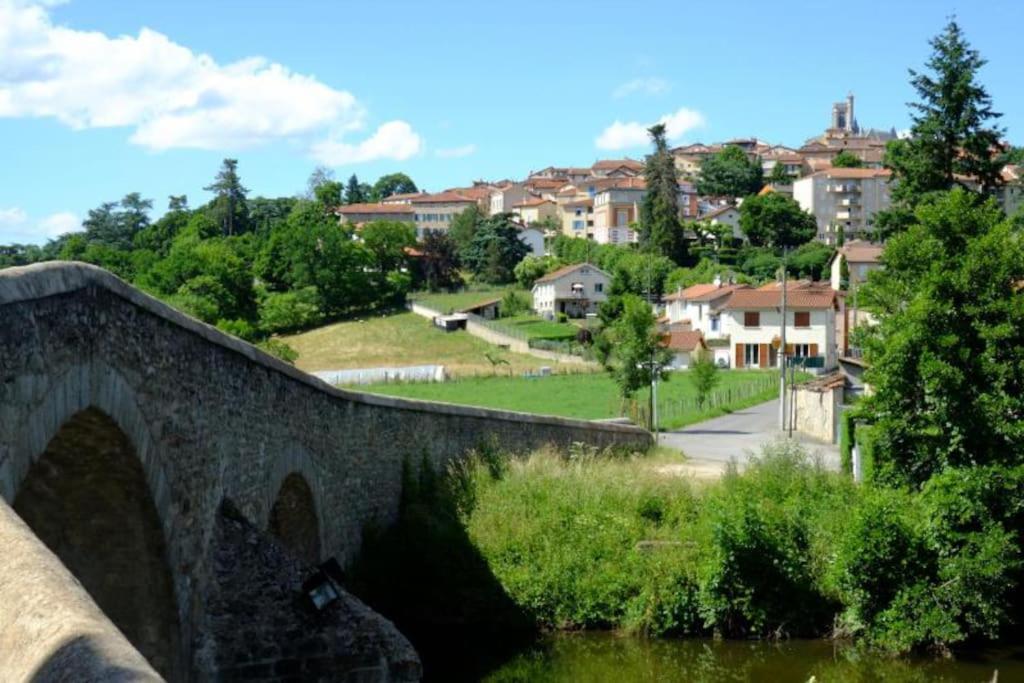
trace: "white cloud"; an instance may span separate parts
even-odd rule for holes
[[[0,0],[0,117],[50,117],[76,129],[103,127],[133,127],[131,142],[151,149],[192,148],[215,150],[239,149],[281,139],[340,141],[343,135],[365,128],[367,112],[350,92],[335,89],[311,76],[294,73],[284,66],[255,56],[222,66],[208,55],[195,52],[154,30],[143,28],[135,35],[108,36],[99,32],[77,30],[53,24],[46,6],[21,0]],[[373,148],[372,139],[354,146]]]
[[[621,84],[614,89],[612,93],[612,97],[618,99],[634,94],[657,95],[667,93],[671,88],[670,83],[665,79],[658,77],[647,77],[643,78],[638,78]]]
[[[69,232],[75,232],[81,230],[81,223],[77,216],[70,212],[60,212],[49,215],[38,221],[32,221],[26,211],[17,206],[9,208],[0,208],[0,244],[17,243],[41,243]]]
[[[595,140],[595,145],[601,150],[619,150],[642,146],[649,143],[649,136],[647,130],[653,123],[625,122],[616,120],[601,133]],[[675,112],[661,117],[657,122],[666,125],[666,133],[669,140],[677,140],[691,130],[704,125],[705,121],[703,116],[700,112],[683,107]]]
[[[451,148],[443,148],[435,150],[435,156],[442,158],[459,158],[469,156],[473,154],[477,151],[477,146],[474,144],[468,144]]]
[[[339,165],[364,162],[376,159],[384,159],[405,160],[419,153],[423,146],[422,138],[405,121],[391,121],[381,125],[372,136],[357,144],[348,143],[339,139],[331,138],[314,144],[311,151],[316,160],[327,165]]]

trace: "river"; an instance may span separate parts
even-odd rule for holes
[[[819,640],[789,641],[778,643],[735,641],[648,639],[590,632],[547,636],[534,645],[483,671],[471,666],[472,671],[444,666],[444,672],[427,666],[427,681],[465,681],[482,679],[490,683],[532,682],[547,683],[625,683],[781,682],[805,683],[813,678],[818,683],[844,682],[866,683],[871,682],[900,683],[939,682],[976,683],[1024,681],[1024,649],[993,650],[950,659],[894,659],[867,655],[853,648]],[[451,652],[457,662],[461,655]]]

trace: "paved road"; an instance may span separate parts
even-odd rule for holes
[[[722,470],[732,458],[742,466],[751,456],[759,453],[763,444],[772,442],[784,436],[777,428],[779,407],[778,399],[772,401],[693,425],[674,432],[662,433],[660,437],[661,444],[684,451],[688,462],[698,468],[714,467]],[[820,454],[826,464],[837,470],[839,466],[838,446],[824,443],[794,432],[794,440],[804,445],[809,453]]]

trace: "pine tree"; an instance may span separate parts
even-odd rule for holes
[[[357,204],[369,201],[369,194],[366,190],[365,184],[360,183],[356,175],[354,173],[349,179],[346,186],[345,195],[345,204]]]
[[[646,158],[645,175],[647,190],[640,208],[640,241],[643,248],[666,256],[681,264],[687,259],[687,244],[679,218],[678,195],[678,180],[674,160],[668,148],[666,137],[666,128],[664,124],[657,124],[648,129],[655,150]]]
[[[214,199],[212,212],[214,219],[220,224],[223,234],[228,235],[239,234],[246,231],[248,222],[248,211],[246,203],[246,196],[248,189],[241,185],[240,178],[237,172],[237,159],[224,159],[221,169],[212,184],[203,189],[214,193],[218,196]]]

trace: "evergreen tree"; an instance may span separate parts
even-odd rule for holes
[[[893,171],[894,199],[911,209],[925,193],[950,189],[957,185],[964,186],[967,179],[983,192],[989,192],[1001,184],[1001,137],[1004,131],[991,123],[1002,115],[993,110],[991,97],[977,79],[978,71],[987,62],[969,44],[955,19],[951,19],[942,33],[930,41],[933,51],[927,63],[927,74],[910,70],[911,81],[920,101],[911,103],[913,123],[910,138],[888,143],[885,165]]]
[[[238,160],[229,158],[223,160],[222,166],[213,183],[203,189],[215,193],[216,197],[212,203],[211,212],[214,219],[220,226],[223,234],[228,236],[243,233],[248,229],[248,210],[245,197],[249,190],[242,185],[237,170]]]
[[[640,208],[640,244],[646,249],[666,256],[681,264],[687,259],[687,244],[679,218],[678,196],[679,186],[674,160],[667,145],[665,124],[657,124],[648,129],[655,150],[647,157],[644,174],[647,190]]]
[[[346,204],[355,204],[364,203],[370,201],[370,192],[368,187],[365,183],[360,183],[355,173],[349,179],[346,186],[344,199]]]

